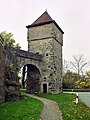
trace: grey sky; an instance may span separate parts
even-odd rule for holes
[[[25,27],[25,26],[30,24],[33,22],[47,9],[47,10],[50,15],[57,23],[62,29],[64,32],[64,40],[63,53],[64,59],[69,60],[71,59],[72,55],[81,54],[83,54],[86,59],[90,60],[90,39],[90,0],[0,0],[0,32],[3,31],[11,32],[14,34],[14,38],[22,47],[22,49],[27,49],[27,30]]]

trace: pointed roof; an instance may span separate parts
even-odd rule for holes
[[[36,24],[43,23],[51,21],[53,21],[53,20],[50,16],[46,10],[33,24],[32,25]]]
[[[54,23],[62,33],[63,35],[64,33],[60,27],[58,25],[51,17],[46,10],[39,18],[30,25],[26,26],[26,28],[29,28],[43,25],[47,24]]]

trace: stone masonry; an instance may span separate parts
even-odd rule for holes
[[[3,47],[0,43],[0,104],[2,101],[3,103],[5,99],[4,95],[5,97],[5,93],[4,80],[5,76],[4,75],[5,63],[4,58],[5,60],[5,50],[4,52]]]
[[[7,101],[16,100],[20,98],[20,86],[17,71],[18,73],[17,68],[16,54],[17,53],[13,51],[15,50],[11,48],[3,45],[0,43],[0,103]]]
[[[63,37],[63,33],[64,33],[54,20],[52,20],[52,19],[46,11],[32,24],[27,26],[27,33],[28,47],[28,51],[33,52],[37,54],[39,54],[43,56],[42,67],[42,74],[41,87],[41,91],[39,92],[52,93],[58,93],[62,91],[62,55]]]
[[[50,16],[47,12],[46,10],[33,24],[26,26],[27,30],[27,31],[28,51],[13,49],[13,48],[2,46],[0,43],[0,102],[8,101],[11,100],[15,100],[20,98],[20,89],[19,78],[17,75],[18,72],[19,74],[19,70],[22,69],[22,73],[20,77],[22,82],[22,85],[20,85],[24,88],[25,87],[28,93],[58,93],[62,92],[62,52],[63,40],[63,36],[64,32],[62,30],[58,25]]]

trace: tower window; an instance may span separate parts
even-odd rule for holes
[[[48,56],[48,53],[45,55]]]
[[[46,77],[43,78],[46,79]]]
[[[52,74],[49,75],[52,76]]]
[[[39,52],[36,52],[36,54],[39,54]]]

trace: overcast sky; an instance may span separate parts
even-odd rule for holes
[[[62,29],[64,32],[64,37],[63,41],[64,41],[63,49],[63,53],[64,59],[69,60],[70,60],[73,55],[82,54],[83,54],[85,58],[89,61],[90,61],[90,0],[0,0],[0,32],[3,31],[11,32],[15,35],[13,36],[17,43],[21,43],[20,44],[22,48],[23,49],[27,50],[27,30],[25,26],[32,24],[46,9],[50,15],[57,23]]]

